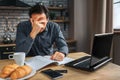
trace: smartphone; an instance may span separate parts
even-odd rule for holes
[[[51,69],[46,69],[48,70],[40,71],[43,73],[50,77],[50,78],[55,79],[63,77],[63,74],[60,73]]]

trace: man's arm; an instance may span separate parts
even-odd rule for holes
[[[62,61],[67,54],[68,54],[68,47],[63,35],[60,29],[60,26],[56,25],[56,31],[55,29],[56,33],[55,31],[56,36],[55,43],[58,49],[59,50],[55,52],[51,57],[52,60],[55,60]]]
[[[57,26],[57,31],[56,29],[57,33],[56,31],[57,36],[55,40],[55,43],[57,47],[59,52],[64,53],[66,56],[68,53],[68,47],[64,37],[61,31],[60,26]]]
[[[16,38],[16,52],[25,52],[27,54],[30,50],[34,41],[35,40],[31,38],[30,35],[26,36],[27,34],[24,33],[23,28],[24,25],[20,24],[18,24]],[[27,30],[26,29],[26,31],[27,31]]]
[[[29,34],[25,34],[27,33],[27,29],[26,31],[24,27],[28,26],[28,25],[20,24],[18,25],[17,30],[16,43],[16,51],[18,52],[19,51],[20,52],[24,52],[28,53],[30,50],[34,41],[34,40],[38,33],[41,33],[44,29],[42,28],[44,28],[43,24],[40,24],[44,22],[43,21],[39,22],[38,20],[34,20],[31,18],[30,17],[31,26],[29,24],[29,28],[30,27],[32,26],[32,29],[30,33]]]

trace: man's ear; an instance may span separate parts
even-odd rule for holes
[[[33,24],[34,20],[31,18],[30,17],[30,21],[33,26]]]
[[[33,22],[35,21],[31,18],[30,17],[31,22]]]
[[[47,19],[49,22],[49,17]]]

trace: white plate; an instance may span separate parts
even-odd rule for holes
[[[34,74],[35,76],[36,70],[32,70],[32,72],[28,75],[22,78],[16,80],[22,80],[27,79],[33,76]],[[0,77],[0,80],[12,80],[10,78],[2,79]]]

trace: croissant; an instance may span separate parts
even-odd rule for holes
[[[5,66],[4,66],[0,74],[0,78],[5,78],[9,76],[10,76],[11,73],[18,67],[20,66],[16,64],[10,64]]]
[[[22,66],[21,66],[16,69],[10,76],[11,79],[13,80],[21,78],[31,73],[32,69],[32,68],[26,65]]]

